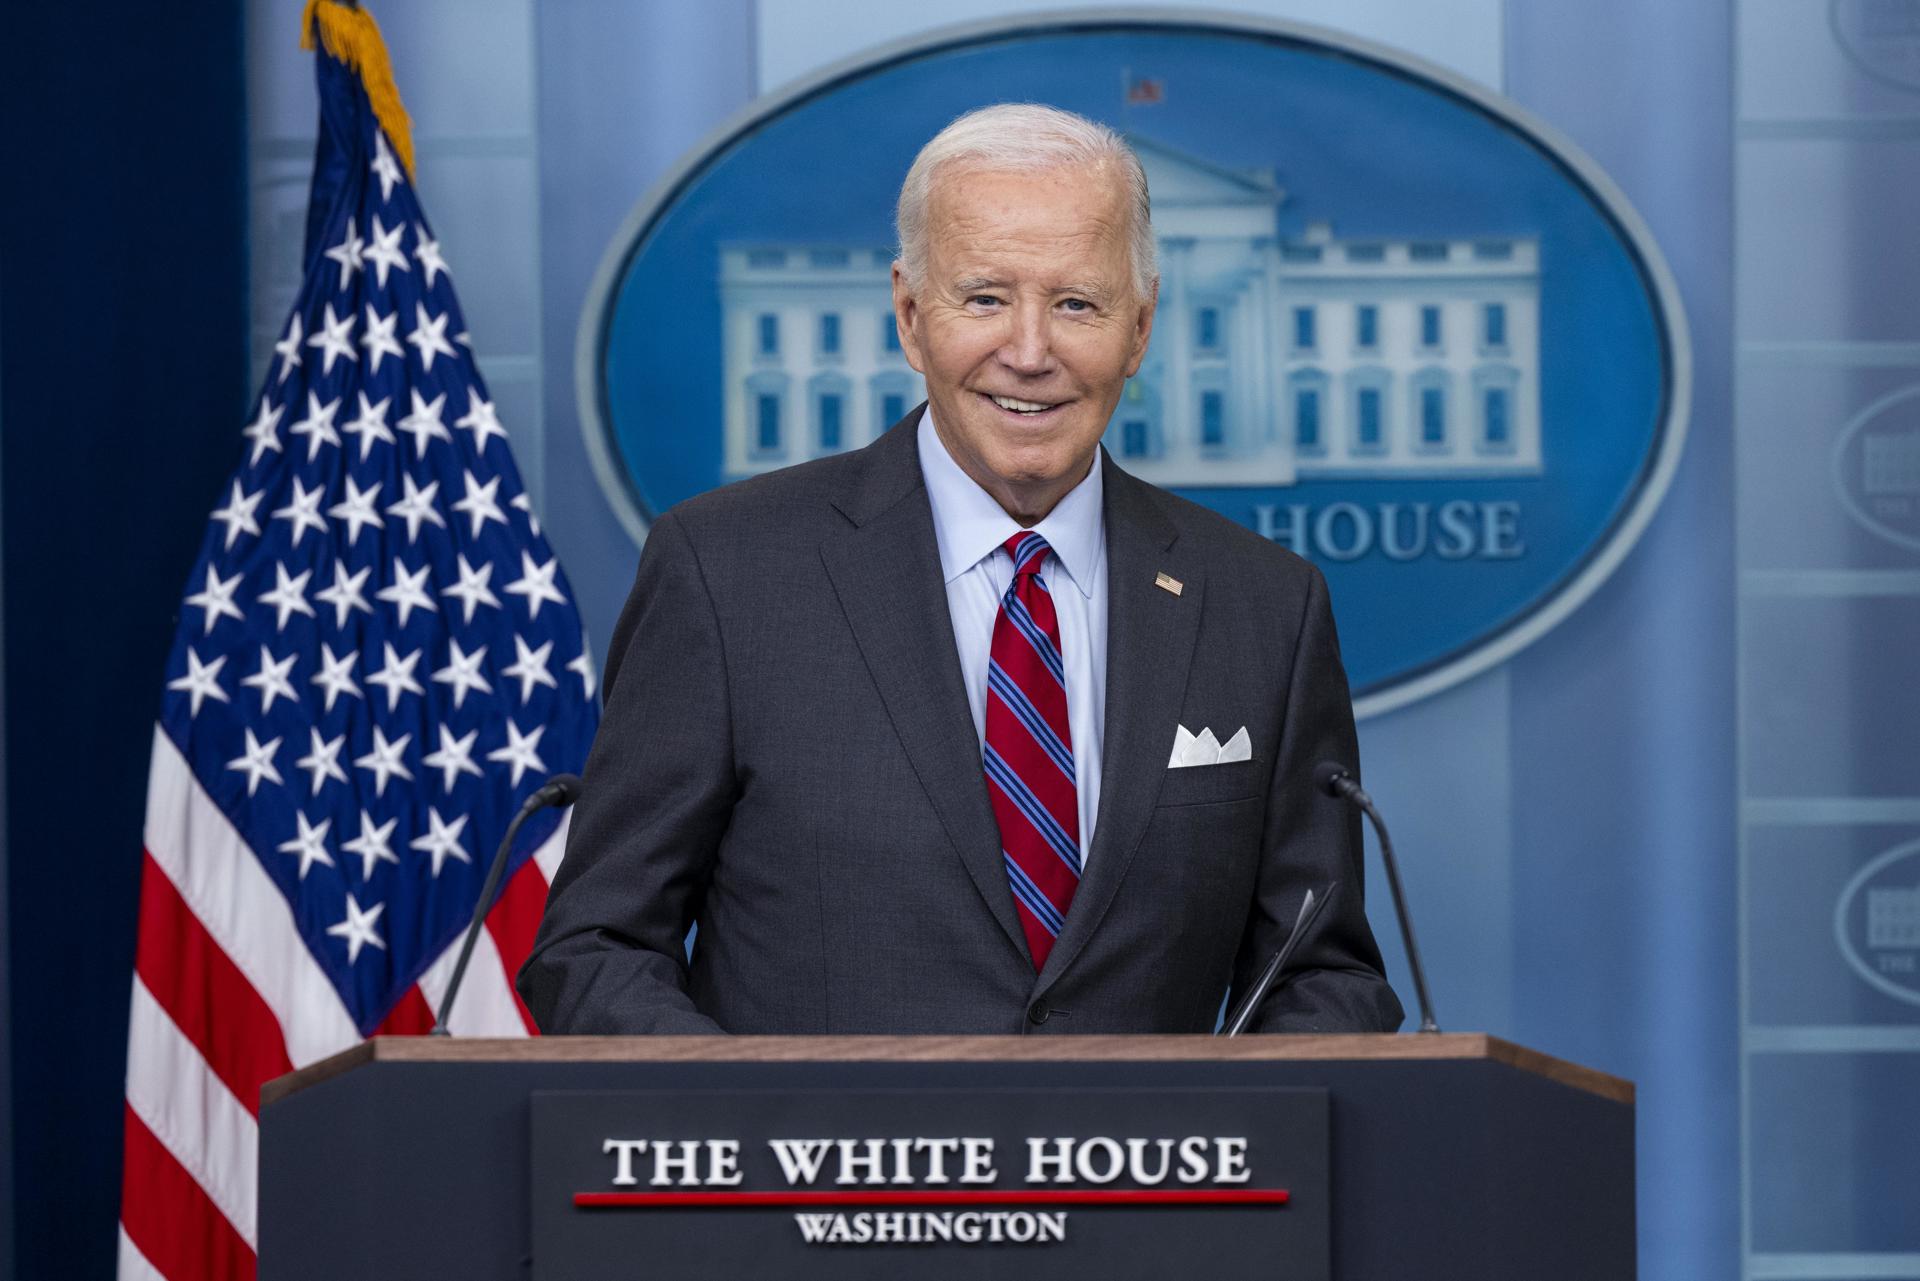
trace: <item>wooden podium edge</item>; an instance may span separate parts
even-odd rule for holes
[[[1490,1060],[1629,1107],[1635,1103],[1634,1083],[1485,1034],[1476,1033],[1199,1036],[1192,1035],[983,1036],[665,1036],[489,1038],[379,1036],[266,1083],[260,1092],[263,1107],[369,1063],[552,1062],[763,1062],[786,1061],[900,1062],[1006,1061],[1011,1062],[1173,1061],[1371,1061]]]

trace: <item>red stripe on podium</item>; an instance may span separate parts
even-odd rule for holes
[[[670,1192],[580,1192],[573,1196],[575,1206],[595,1208],[724,1208],[813,1206],[1070,1205],[1284,1205],[1290,1200],[1288,1191],[1280,1189],[983,1189],[953,1190]]]

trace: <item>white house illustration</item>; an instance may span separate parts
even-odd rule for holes
[[[1161,291],[1155,331],[1142,371],[1128,383],[1107,433],[1105,445],[1130,472],[1166,486],[1276,486],[1307,476],[1449,477],[1539,474],[1538,241],[1511,237],[1339,239],[1321,222],[1291,240],[1279,234],[1279,209],[1288,197],[1271,172],[1227,170],[1135,136],[1130,139],[1147,171],[1160,253]],[[923,385],[900,351],[890,306],[891,249],[869,245],[724,245],[720,251],[727,480],[867,444],[923,396]]]
[[[1864,442],[1862,465],[1864,492],[1871,496],[1909,496],[1920,494],[1920,431],[1868,435]]]
[[[1920,949],[1920,884],[1911,889],[1872,889],[1868,891],[1867,916],[1867,946],[1872,949],[1896,948],[1901,949]]]

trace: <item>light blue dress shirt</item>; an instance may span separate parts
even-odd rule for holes
[[[1101,464],[1098,454],[1088,475],[1033,528],[1050,546],[1041,573],[1049,588],[1059,622],[1077,790],[1080,847],[1084,859],[1090,850],[1099,798],[1104,712],[1108,600]],[[918,425],[918,452],[932,510],[955,641],[977,737],[984,743],[987,674],[993,630],[1002,597],[1013,577],[1012,561],[1000,546],[1023,527],[955,463],[935,431],[930,406]]]

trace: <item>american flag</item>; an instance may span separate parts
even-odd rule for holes
[[[427,1031],[496,846],[520,803],[552,774],[581,769],[599,716],[594,671],[569,587],[531,509],[470,347],[452,278],[408,177],[404,118],[395,95],[375,93],[364,38],[372,19],[321,3],[363,41],[344,61],[329,49],[316,57],[322,112],[303,285],[267,373],[237,469],[223,490],[186,588],[153,744],[127,1078],[120,1277],[182,1280],[254,1276],[257,1109],[260,1084],[375,1034]],[[562,817],[547,810],[526,824],[450,1021],[455,1033],[520,1036],[535,1030],[510,985],[530,946],[565,836]]]

